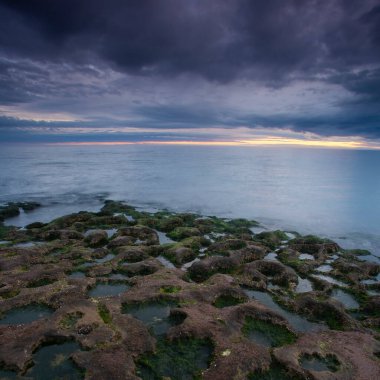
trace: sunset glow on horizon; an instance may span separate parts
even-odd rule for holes
[[[270,137],[264,138],[247,140],[227,141],[198,141],[184,140],[162,141],[146,140],[148,141],[90,141],[64,142],[48,143],[48,145],[86,146],[95,145],[102,146],[138,145],[174,145],[205,146],[244,146],[248,147],[259,146],[279,146],[283,145],[288,146],[293,146],[317,148],[355,149],[363,149],[380,150],[380,146],[376,145],[371,145],[363,141],[350,141],[328,140],[306,140],[286,138]]]

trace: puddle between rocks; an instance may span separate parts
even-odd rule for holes
[[[45,242],[41,242],[33,241],[31,242],[27,242],[19,243],[12,245],[12,247],[23,248],[28,248],[40,246],[46,244]]]
[[[322,273],[326,273],[331,272],[333,268],[331,267],[333,266],[326,264],[324,264],[320,266],[315,269],[317,271]]]
[[[161,256],[156,257],[157,260],[167,268],[172,269],[176,268],[174,264],[169,261],[169,260],[164,257],[165,256],[159,255]]]
[[[361,282],[362,284],[367,285],[372,285],[376,284],[380,282],[380,273],[374,278],[363,280]]]
[[[305,253],[301,253],[299,256],[299,259],[302,260],[315,260],[314,256],[310,254]]]
[[[342,303],[346,309],[358,309],[360,305],[359,304],[354,298],[353,296],[339,289],[334,289],[330,297]]]
[[[77,279],[81,278],[85,278],[86,277],[85,273],[78,271],[74,272],[73,272],[68,275],[69,278]]]
[[[297,293],[304,293],[313,291],[313,286],[309,279],[303,279],[300,277],[298,277],[298,283],[294,291]]]
[[[284,317],[295,330],[295,331],[304,332],[326,330],[327,328],[325,325],[308,321],[307,319],[300,316],[294,313],[292,313],[284,309],[274,302],[272,298],[269,294],[264,292],[251,290],[249,289],[243,288],[243,290],[249,297],[257,300],[280,315]]]
[[[319,372],[324,371],[336,372],[338,369],[339,363],[335,357],[336,356],[329,355],[325,358],[322,358],[317,355],[312,355],[304,354],[299,360],[301,367],[307,370],[315,371]]]
[[[278,261],[277,256],[278,256],[277,253],[273,252],[271,252],[267,254],[264,258],[264,260],[271,261]]]
[[[0,320],[0,324],[24,324],[31,323],[38,320],[49,316],[55,311],[48,306],[35,304],[25,306],[16,308],[9,311],[5,313],[4,317]]]
[[[181,270],[186,271],[187,271],[187,269],[191,267],[193,263],[200,261],[200,259],[199,258],[195,258],[195,259],[182,265]]]
[[[159,240],[159,244],[165,244],[176,243],[175,241],[170,238],[164,233],[160,231],[156,230],[153,230],[157,233]]]
[[[102,258],[96,259],[95,260],[96,263],[105,263],[111,261],[114,257],[115,259],[115,255],[111,253],[108,254]]]
[[[126,275],[121,273],[113,273],[109,275],[108,278],[114,280],[124,280],[130,278]]]
[[[129,289],[129,286],[125,284],[100,284],[102,283],[98,284],[87,293],[91,297],[101,297],[116,296],[121,294]]]
[[[343,287],[347,287],[347,284],[344,283],[329,276],[318,274],[314,274],[311,276],[325,281],[335,285]]]
[[[36,352],[33,356],[34,365],[28,370],[25,376],[26,378],[37,379],[68,379],[73,380],[82,379],[83,377],[73,361],[70,358],[73,353],[80,350],[80,346],[75,342],[67,342],[60,344],[55,344],[44,346],[38,350]]]
[[[161,335],[165,334],[170,327],[178,323],[176,323],[175,319],[170,318],[170,309],[177,306],[176,304],[168,302],[169,303],[149,303],[135,304],[131,305],[127,304],[123,305],[122,309],[122,313],[127,314],[131,314],[135,318],[139,320],[145,324],[156,335]]]

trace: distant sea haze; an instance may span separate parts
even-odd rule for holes
[[[68,146],[22,145],[2,145],[0,152],[0,201],[37,200],[47,207],[9,221],[14,224],[21,225],[37,220],[45,221],[64,214],[85,209],[94,211],[100,209],[103,198],[123,200],[133,205],[151,209],[167,208],[174,211],[186,211],[226,217],[243,217],[257,220],[270,229],[277,228],[315,234],[332,238],[344,247],[368,249],[380,257],[380,151],[341,150],[282,147],[172,146],[138,145],[108,146]]]

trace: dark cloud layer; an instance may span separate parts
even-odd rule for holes
[[[228,83],[238,80],[248,80],[272,88],[286,86],[295,81],[319,81],[340,86],[353,94],[353,98],[340,104],[341,112],[337,115],[306,118],[302,116],[263,118],[253,115],[235,116],[229,126],[243,122],[271,126],[291,125],[296,130],[314,131],[323,134],[357,134],[373,138],[380,137],[380,4],[375,0],[309,0],[271,0],[261,1],[239,0],[151,0],[137,1],[115,0],[0,0],[0,76],[0,105],[28,103],[49,94],[67,99],[118,91],[118,87],[100,89],[89,85],[56,83],[41,65],[61,65],[60,77],[83,70],[83,65],[90,64],[123,73],[129,76],[152,78],[171,78],[182,75],[193,75],[212,83]],[[148,113],[148,119],[157,121],[158,125],[175,120],[211,125],[220,122],[213,110],[197,119],[192,109],[178,111],[175,107],[168,109],[143,105],[142,109]]]
[[[9,53],[34,56],[45,59],[69,59],[78,60],[99,57],[116,65],[121,69],[142,74],[184,72],[194,72],[216,80],[227,80],[246,72],[252,75],[266,73],[270,79],[274,74],[281,77],[294,73],[347,68],[359,64],[379,63],[380,54],[380,7],[371,1],[309,1],[291,0],[251,1],[247,0],[235,1],[212,0],[208,1],[149,0],[139,1],[111,0],[68,0],[62,1],[40,0],[2,0],[0,45]]]

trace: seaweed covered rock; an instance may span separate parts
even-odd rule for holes
[[[157,233],[152,229],[148,227],[136,225],[136,226],[125,227],[118,230],[117,236],[121,236],[125,237],[125,236],[133,238],[133,243],[135,244],[154,245],[159,243],[159,239]]]
[[[273,284],[277,284],[282,286],[291,287],[298,283],[298,276],[295,271],[279,262],[273,261],[262,260],[258,260],[244,265],[244,269],[242,271],[242,277],[248,278],[248,280],[252,277],[253,280],[258,278],[267,282],[270,280]],[[257,273],[259,273],[263,276],[258,276]]]
[[[238,265],[234,259],[230,257],[218,256],[212,256],[200,261],[193,263],[189,270],[189,274],[192,279],[197,282],[204,281],[212,275],[216,273],[231,273]]]
[[[357,322],[346,313],[344,309],[339,303],[329,300],[318,299],[318,296],[309,293],[307,294],[303,294],[298,297],[295,302],[296,308],[299,313],[309,316],[310,318],[320,320],[326,323],[331,329],[338,330],[349,330],[358,328]]]
[[[323,239],[312,235],[308,235],[303,237],[295,238],[289,242],[289,248],[293,249],[299,252],[307,253],[313,255],[317,259],[325,259],[327,254],[337,253],[341,250],[338,244],[328,239]]]
[[[85,238],[85,242],[91,247],[98,247],[103,245],[107,243],[108,239],[108,236],[106,231],[102,230],[94,230],[87,234]]]
[[[285,232],[278,230],[274,231],[262,232],[254,236],[254,239],[269,247],[270,249],[274,249],[281,245],[283,242],[289,240],[289,239]]]
[[[163,253],[169,260],[175,264],[175,265],[180,266],[195,259],[196,258],[198,254],[191,249],[183,246],[176,246],[174,247],[169,249]]]

